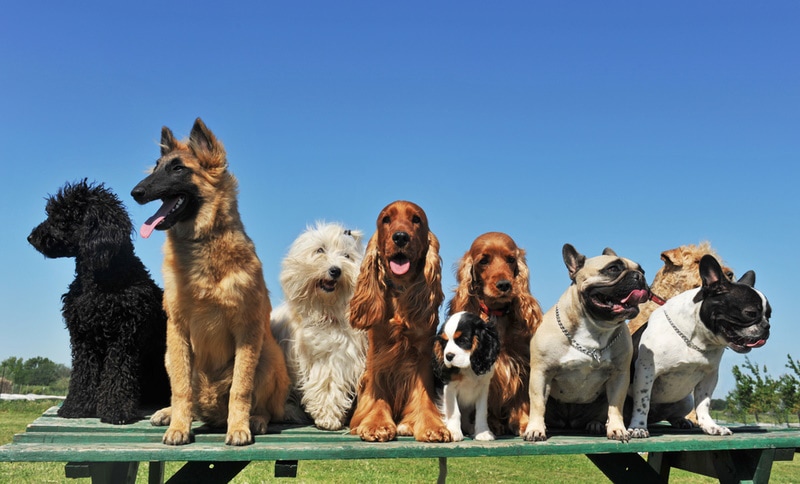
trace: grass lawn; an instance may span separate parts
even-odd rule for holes
[[[438,463],[437,459],[378,459],[335,461],[300,461],[298,468],[298,478],[291,480],[273,478],[274,464],[267,462],[258,462],[248,465],[232,482],[243,483],[281,482],[285,484],[298,484],[310,482],[354,483],[379,481],[404,483],[435,482],[438,475]],[[485,481],[494,483],[513,482],[589,483],[608,482],[607,478],[584,456],[553,456],[454,458],[448,459],[448,482],[476,482]],[[0,483],[70,483],[89,482],[88,479],[65,479],[64,463],[15,463],[1,462],[0,467]],[[42,414],[53,402],[0,401],[0,445],[10,442],[14,434],[24,431],[26,425]],[[778,483],[800,482],[800,458],[792,461],[774,463],[771,482]],[[670,482],[683,483],[712,483],[716,480],[673,469]],[[141,464],[136,482],[147,483],[147,464]],[[183,463],[166,463],[166,477],[171,476]]]

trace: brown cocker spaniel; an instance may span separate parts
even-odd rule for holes
[[[444,297],[441,286],[441,263],[438,240],[429,229],[427,215],[418,205],[405,201],[396,201],[385,207],[377,217],[377,230],[368,243],[350,307],[350,321],[354,328],[368,331],[369,344],[365,372],[358,391],[356,409],[350,423],[352,434],[357,434],[365,441],[391,441],[398,435],[413,435],[418,442],[450,442],[451,436],[434,401],[435,390],[432,363],[432,347],[438,323],[438,311]]]
[[[512,238],[506,234],[498,232],[489,232],[477,237],[470,248],[460,260],[456,275],[458,284],[455,294],[449,305],[449,315],[462,311],[473,312],[488,321],[494,320],[500,336],[501,348],[490,387],[489,402],[489,426],[496,435],[520,435],[527,425],[529,412],[528,390],[530,366],[530,339],[543,318],[540,306],[529,290],[529,273],[524,250],[518,247]]]

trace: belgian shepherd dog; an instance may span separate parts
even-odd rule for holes
[[[260,262],[239,216],[237,200],[237,180],[228,170],[226,152],[222,144],[198,117],[187,141],[177,141],[168,127],[162,127],[161,155],[151,173],[132,190],[131,195],[140,204],[161,200],[161,208],[141,226],[140,234],[147,239],[155,229],[166,231],[163,268],[164,284],[164,307],[168,316],[166,364],[171,386],[171,406],[158,411],[150,419],[155,426],[169,425],[162,442],[171,445],[187,444],[192,440],[191,425],[193,418],[213,427],[227,427],[226,445],[248,445],[254,441],[253,435],[265,433],[270,419],[282,417],[290,383],[283,355],[270,330],[271,305]]]

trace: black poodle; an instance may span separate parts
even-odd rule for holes
[[[169,383],[164,363],[166,343],[166,316],[162,308],[162,290],[155,284],[146,268],[134,252],[131,236],[133,227],[126,209],[116,195],[102,185],[88,184],[85,179],[80,182],[66,185],[48,199],[46,206],[47,219],[32,231],[27,240],[39,251],[48,258],[74,257],[76,261],[76,277],[62,297],[64,319],[69,332],[72,355],[72,373],[67,397],[58,412],[59,416],[68,418],[99,417],[102,422],[117,424],[129,423],[142,418],[141,408],[169,405]]]

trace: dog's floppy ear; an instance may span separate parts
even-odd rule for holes
[[[574,284],[577,272],[585,265],[586,257],[578,252],[570,243],[565,243],[562,249],[562,253],[563,259],[568,270],[569,276]]]
[[[435,377],[440,380],[446,380],[448,377],[447,369],[444,363],[444,356],[443,352],[445,343],[443,342],[442,338],[437,335],[434,341],[432,352],[432,365]]]
[[[518,273],[515,279],[515,287],[517,287],[518,296],[515,303],[519,308],[518,314],[526,324],[530,334],[534,333],[541,321],[542,317],[541,307],[538,302],[531,294],[529,284],[530,274],[526,259],[526,254],[523,249],[517,248],[517,267]]]
[[[378,246],[378,234],[377,230],[368,243],[357,280],[353,296],[350,302],[349,317],[351,326],[356,329],[366,330],[376,323],[384,319],[386,309],[385,292],[386,294],[385,271],[382,263]]]
[[[121,252],[125,246],[132,246],[131,242],[132,224],[124,208],[115,195],[109,192],[105,192],[102,186],[93,188],[94,194],[85,208],[83,224],[81,228],[80,255],[82,263],[86,264],[90,270],[97,271],[107,270],[113,258]]]
[[[440,245],[438,239],[433,232],[428,231],[428,246],[425,260],[424,275],[425,281],[430,290],[430,298],[429,300],[430,308],[434,314],[438,315],[439,307],[444,298],[441,282],[441,259],[439,255]]]
[[[472,369],[476,375],[481,375],[487,373],[495,362],[499,354],[500,348],[500,344],[499,335],[496,327],[493,322],[487,323],[483,322],[479,317],[474,316],[478,321],[475,322],[476,326],[475,338],[477,339],[477,346],[473,351],[470,357],[470,363]]]
[[[161,157],[172,151],[179,145],[173,134],[171,130],[167,127],[163,125],[162,129],[160,145],[161,151]]]
[[[476,297],[478,294],[477,282],[474,277],[474,260],[469,249],[460,260],[456,273],[457,286],[453,297],[448,304],[448,313],[451,315],[461,311],[477,312],[479,308],[478,302]]]

